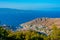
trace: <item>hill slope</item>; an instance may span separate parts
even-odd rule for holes
[[[21,24],[21,26],[26,27],[26,26],[29,27],[32,25],[34,28],[34,25],[38,27],[42,25],[45,26],[49,27],[50,29],[54,23],[59,29],[60,27],[60,18],[38,18],[34,20],[32,20],[32,21]]]

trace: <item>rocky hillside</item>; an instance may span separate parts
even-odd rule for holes
[[[25,27],[29,27],[34,26],[34,25],[38,27],[42,25],[45,26],[50,27],[48,28],[52,28],[53,23],[54,24],[59,28],[60,28],[60,18],[38,18],[36,19],[31,21],[21,24],[21,26]]]

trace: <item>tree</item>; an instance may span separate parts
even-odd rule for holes
[[[56,27],[58,26],[54,25],[52,27],[52,32],[50,36],[51,40],[60,40],[60,29]]]
[[[6,30],[2,27],[0,27],[0,38],[1,40],[6,39],[8,35],[7,30]]]

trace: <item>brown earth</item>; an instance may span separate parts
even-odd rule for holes
[[[48,27],[51,28],[52,28],[53,23],[54,24],[59,28],[60,28],[60,18],[38,18],[36,19],[31,21],[21,24],[21,26],[26,26],[26,24],[29,28],[29,25],[34,25],[39,26],[43,25]]]

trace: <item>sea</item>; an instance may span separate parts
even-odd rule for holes
[[[35,10],[20,10],[14,9],[4,8],[0,8],[0,25],[3,25],[4,24],[13,26],[13,28],[20,27],[20,23],[21,24],[28,22],[37,18],[47,17],[48,18],[60,18],[60,11],[47,11]]]

